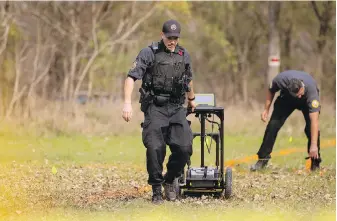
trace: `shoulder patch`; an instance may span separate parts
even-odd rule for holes
[[[134,61],[132,66],[131,69],[131,70],[135,69],[137,65],[137,61]]]
[[[158,42],[152,42],[151,47],[153,50],[158,50],[159,47]]]
[[[318,108],[319,106],[319,102],[317,100],[313,100],[311,103],[311,106],[314,108]]]

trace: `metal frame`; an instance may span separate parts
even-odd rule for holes
[[[193,112],[189,111],[187,113],[187,117],[191,114],[195,114],[196,118],[200,116],[201,122],[201,131],[198,133],[193,133],[193,139],[199,135],[201,139],[201,159],[200,166],[205,168],[204,162],[205,140],[205,136],[210,136],[215,140],[216,144],[216,159],[215,163],[218,170],[220,166],[220,183],[219,187],[210,188],[215,190],[218,189],[225,190],[225,182],[224,177],[225,179],[224,168],[224,107],[204,106],[197,106]],[[212,114],[216,115],[220,120],[219,133],[205,133],[205,120]],[[211,189],[209,188],[195,188],[185,183],[185,185],[181,185],[180,188],[189,190],[198,189]],[[189,160],[187,165],[189,170],[191,164]]]

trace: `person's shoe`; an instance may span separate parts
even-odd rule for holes
[[[174,183],[170,184],[168,183],[164,183],[164,187],[166,200],[171,201],[175,201],[177,196],[176,197],[176,193]]]
[[[311,166],[310,170],[313,171],[319,170],[320,169],[320,165],[321,159],[320,158],[318,159],[311,159]]]
[[[256,171],[264,169],[267,165],[268,163],[268,159],[259,159],[255,164],[251,166],[250,170],[252,171]]]
[[[162,191],[161,187],[162,189],[161,185],[153,185],[152,188],[153,193],[152,198],[152,203],[155,204],[159,204],[163,203],[163,198]]]

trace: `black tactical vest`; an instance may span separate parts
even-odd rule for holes
[[[172,52],[167,52],[163,49],[166,46],[158,47],[158,43],[153,43],[151,46],[155,56],[154,62],[149,72],[150,78],[147,80],[151,81],[151,89],[155,95],[169,95],[172,97],[179,97],[183,96],[186,91],[184,83],[185,65],[184,56],[184,49],[177,45],[178,53]]]

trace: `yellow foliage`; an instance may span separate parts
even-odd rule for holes
[[[15,24],[11,24],[10,27],[9,32],[9,36],[15,38],[19,38],[20,36],[19,30],[18,29],[16,25]]]
[[[175,12],[182,13],[182,14],[190,16],[191,14],[190,3],[187,1],[174,1],[172,2],[160,1],[160,3],[158,3],[158,8],[162,10],[168,9]]]

